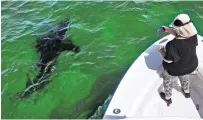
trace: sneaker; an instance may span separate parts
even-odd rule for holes
[[[167,104],[167,106],[171,106],[169,105],[172,104],[172,99],[170,98],[171,99],[166,99],[165,97],[165,93],[161,92],[160,95],[160,96]]]
[[[183,89],[181,87],[182,92],[185,97],[186,98],[190,98],[190,93],[185,93]]]

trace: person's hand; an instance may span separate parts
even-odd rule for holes
[[[176,32],[175,33],[174,29],[166,27],[167,26],[162,26],[162,27],[164,30],[164,32],[167,32],[171,34],[175,34]]]
[[[157,32],[159,35],[166,32],[167,27],[165,26],[163,26],[157,30]]]
[[[168,28],[169,27],[163,26],[162,27],[165,31],[163,32],[167,32]]]
[[[159,46],[161,47],[158,47],[157,51],[158,49],[158,52],[161,52],[163,48],[163,46]]]

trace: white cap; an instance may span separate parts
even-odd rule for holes
[[[174,22],[177,20],[179,20],[184,24],[190,21],[190,17],[186,14],[180,14],[177,16],[176,17],[173,21],[169,26],[172,27],[176,26],[174,24]]]
[[[179,36],[179,38],[183,39],[188,38],[198,33],[197,32],[197,31],[194,25],[191,21],[189,16],[186,14],[179,14],[179,15],[175,17],[174,21],[168,26],[172,27],[173,27],[173,28],[178,36]],[[178,22],[176,23],[181,25],[179,26],[174,25],[174,22]],[[177,21],[178,20],[180,21]]]

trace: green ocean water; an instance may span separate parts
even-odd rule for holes
[[[136,2],[130,1],[124,2],[77,2],[55,1],[3,1],[1,4],[1,33],[1,47],[2,52],[1,67],[1,95],[2,99],[1,108],[1,118],[16,118],[20,119],[25,118],[29,119],[34,118],[42,118],[46,119],[55,118],[87,118],[92,115],[99,105],[102,105],[109,95],[113,94],[121,79],[129,67],[140,54],[156,40],[164,36],[157,36],[156,29],[163,25],[169,25],[172,21],[174,17],[180,13],[188,13],[200,34],[203,35],[203,2]],[[23,100],[16,98],[15,94],[23,90],[27,79],[25,74],[29,73],[34,78],[38,71],[35,67],[35,63],[39,60],[39,56],[35,51],[33,44],[39,34],[45,32],[65,18],[69,18],[72,22],[68,35],[82,50],[77,56],[67,52],[62,53],[58,59],[51,77],[52,82],[43,89],[33,94],[28,98]]]

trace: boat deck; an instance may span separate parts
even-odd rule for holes
[[[155,87],[154,88],[151,92],[152,94],[151,93],[148,97],[148,99],[151,99],[140,109],[144,111],[136,111],[139,112],[134,114],[138,115],[139,113],[143,113],[139,116],[142,117],[170,117],[186,117],[196,118],[203,117],[198,111],[197,108],[199,107],[203,107],[200,103],[203,103],[203,93],[199,92],[202,91],[203,91],[203,83],[203,79],[199,79],[201,78],[197,75],[191,75],[191,98],[187,99],[184,96],[181,91],[179,80],[174,81],[173,84],[174,90],[173,88],[172,97],[172,104],[168,107],[167,108],[166,102],[161,99],[158,93],[158,92],[163,91],[163,86],[161,83]],[[202,97],[200,102],[199,96],[200,97]]]
[[[195,75],[196,76],[192,75],[190,79],[192,80],[191,83],[191,98],[193,102],[196,106],[198,110],[200,117],[203,118],[203,113],[202,115],[203,111],[203,91],[202,93],[203,89],[203,78],[200,74],[199,76]]]
[[[203,47],[203,37],[198,36],[198,40],[197,53],[199,63],[198,70],[197,74],[190,75],[191,85],[191,98],[185,98],[183,94],[181,93],[181,89],[179,80],[174,80],[173,85],[174,88],[172,92],[172,103],[168,108],[165,101],[159,96],[159,92],[163,91],[163,79],[159,77],[162,71],[163,73],[162,60],[161,55],[157,52],[157,48],[166,44],[166,43],[175,37],[171,35],[169,35],[157,41],[142,53],[131,66],[127,72],[124,76],[117,89],[113,97],[103,118],[104,119],[112,119],[135,118],[164,118],[169,117],[184,118],[182,119],[189,118],[193,118],[198,119],[203,118],[203,76],[203,53],[202,55]]]

